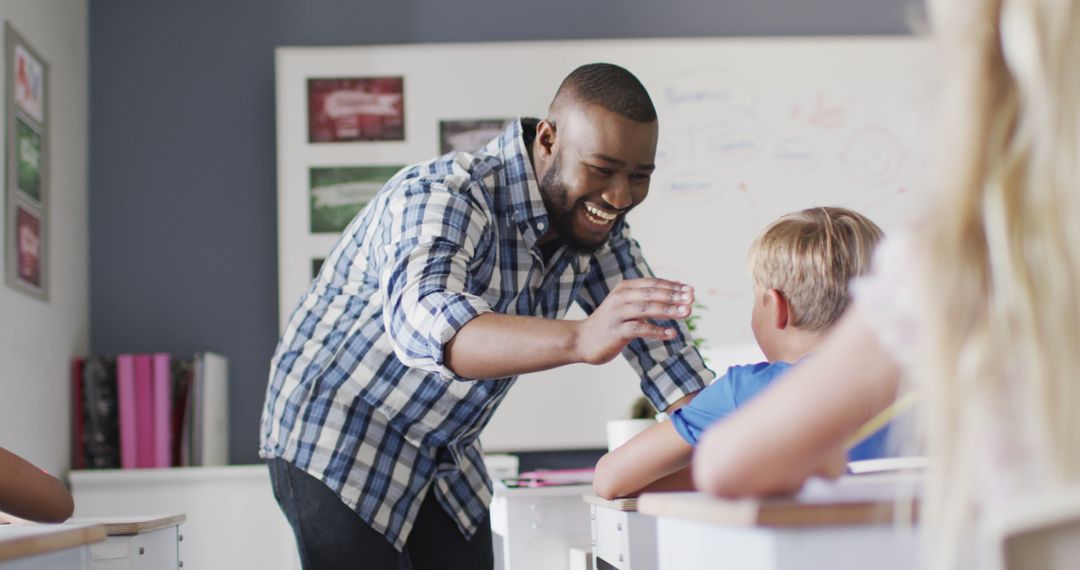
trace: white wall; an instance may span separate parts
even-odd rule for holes
[[[3,0],[0,4],[0,18],[10,23],[49,65],[48,86],[50,171],[49,252],[50,292],[47,304],[16,291],[0,282],[0,445],[22,456],[56,475],[69,469],[70,431],[69,362],[72,356],[84,354],[89,349],[87,168],[88,148],[88,0]],[[0,73],[0,95],[9,89]],[[0,215],[0,227],[5,233],[4,221]]]

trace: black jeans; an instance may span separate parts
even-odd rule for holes
[[[366,523],[321,481],[281,459],[272,459],[268,461],[274,495],[294,530],[303,570],[371,569],[376,570],[425,570],[432,569],[491,570],[494,566],[490,517],[486,517],[471,540],[466,540],[451,517],[443,510],[431,489],[420,506],[415,523],[402,552],[398,553],[390,542]]]

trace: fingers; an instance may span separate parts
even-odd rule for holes
[[[621,331],[623,338],[628,339],[639,338],[663,340],[673,338],[677,332],[673,329],[659,326],[642,320],[624,322]]]
[[[639,303],[630,303],[627,308],[635,318],[651,318],[668,319],[683,318],[688,316],[691,308],[688,304],[680,303],[676,304],[667,302],[641,302]]]
[[[685,292],[653,288],[634,288],[624,290],[610,296],[609,300],[622,319],[681,319],[689,316],[692,310],[693,296],[692,292]]]
[[[650,320],[671,320],[684,319],[690,316],[694,299],[693,288],[680,282],[656,278],[642,278],[623,281],[614,288],[602,305],[610,331],[614,332],[625,341],[637,338],[668,340],[678,335],[676,329],[653,324]]]
[[[651,290],[656,294],[663,296],[679,293],[689,293],[692,297],[693,291],[693,287],[680,282],[656,278],[640,278],[638,279],[631,279],[620,282],[616,289],[645,290]]]

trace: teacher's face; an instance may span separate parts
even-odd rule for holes
[[[590,252],[605,244],[616,221],[646,198],[653,169],[657,140],[657,122],[641,123],[596,106],[581,105],[561,113],[555,128],[551,126],[550,160],[540,182],[540,188],[554,234],[577,252]],[[543,137],[545,128],[542,124],[538,137]]]

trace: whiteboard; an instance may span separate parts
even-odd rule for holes
[[[320,166],[404,165],[426,160],[439,154],[439,120],[543,115],[561,79],[580,64],[599,61],[618,63],[635,73],[651,93],[660,121],[657,167],[647,200],[627,218],[652,268],[658,275],[694,285],[702,305],[700,327],[714,369],[721,373],[736,355],[755,358],[749,322],[753,288],[745,266],[746,250],[758,233],[779,215],[814,205],[846,206],[868,215],[888,233],[905,225],[917,215],[929,191],[927,140],[935,134],[928,112],[935,96],[934,47],[929,39],[916,37],[840,38],[658,39],[298,48],[279,48],[276,53],[279,249],[279,319],[282,327],[311,281],[311,259],[327,255],[338,237],[309,233],[308,170]],[[600,368],[581,365],[520,377],[481,438],[488,451],[604,447],[606,420],[623,417],[639,392],[637,379],[628,364],[619,359]],[[404,78],[404,141],[308,143],[306,82],[308,78],[400,76]]]

